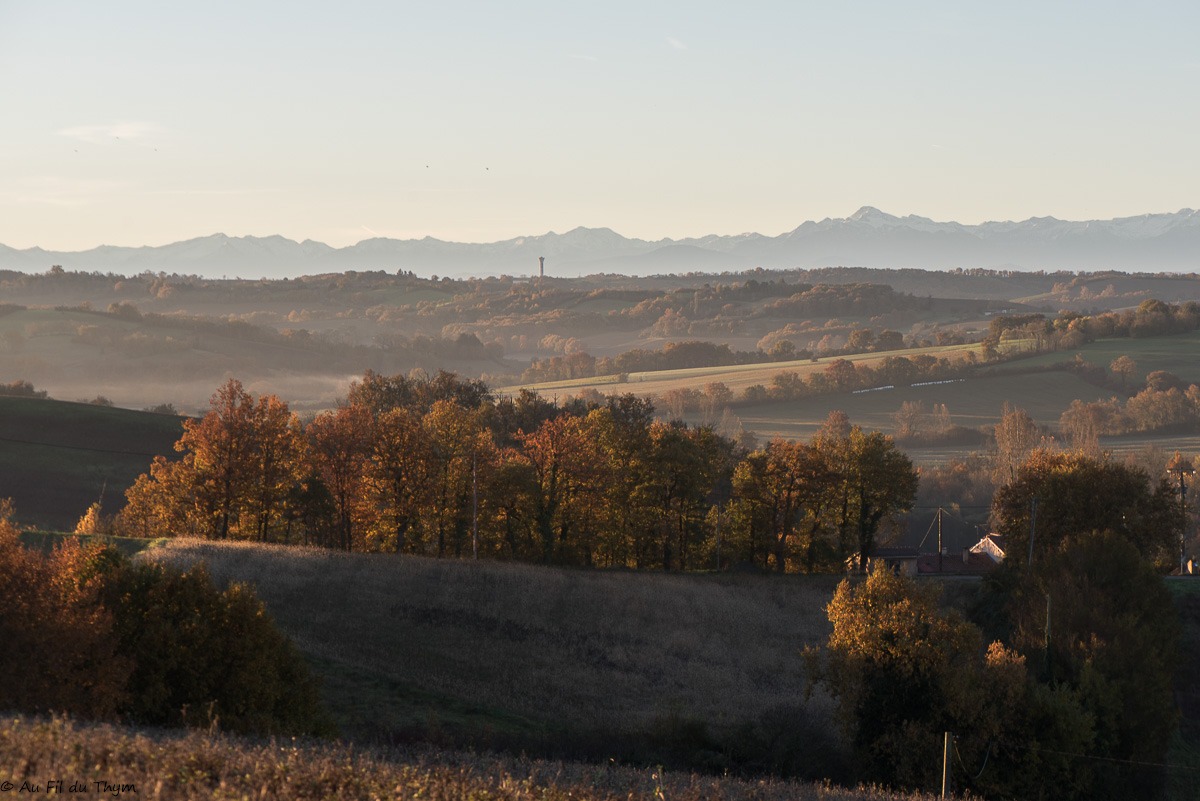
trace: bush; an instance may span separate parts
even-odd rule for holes
[[[160,725],[216,725],[235,732],[306,734],[326,734],[330,728],[319,702],[316,684],[297,650],[277,628],[254,593],[246,585],[234,584],[223,591],[216,589],[203,564],[185,572],[156,564],[134,564],[122,559],[105,573],[101,598],[114,615],[113,631],[122,652],[135,660],[130,685],[134,691],[123,710],[135,721]]]
[[[132,563],[111,546],[68,541],[47,555],[23,548],[10,521],[11,503],[0,502],[0,676],[0,708],[35,713],[62,712],[89,718],[125,717],[136,722],[160,725],[216,725],[236,732],[266,734],[327,734],[332,728],[319,702],[316,684],[297,650],[276,627],[251,589],[238,583],[219,591],[202,565],[185,572],[158,565]]]

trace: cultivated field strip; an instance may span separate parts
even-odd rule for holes
[[[834,361],[841,359],[868,366],[873,366],[889,356],[911,357],[915,355],[926,354],[949,359],[961,358],[968,351],[979,353],[980,348],[978,344],[927,347],[888,352],[866,353],[790,361],[678,369],[629,373],[626,381],[619,381],[618,375],[610,375],[504,387],[497,390],[501,395],[513,394],[522,389],[529,389],[544,395],[556,393],[575,394],[590,387],[603,393],[630,392],[640,396],[660,395],[672,389],[701,387],[707,382],[722,382],[736,393],[756,384],[770,386],[773,377],[780,372],[795,372],[802,376],[825,370]]]

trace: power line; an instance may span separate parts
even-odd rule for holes
[[[136,456],[143,456],[153,458],[160,454],[111,449],[74,445],[32,441],[0,436],[0,441],[5,442],[43,447],[80,451]]]
[[[971,780],[976,781],[981,777],[983,772],[986,768],[994,743],[989,743],[989,745],[979,772]],[[953,743],[954,750],[959,763],[965,772],[970,773],[963,760],[958,748],[957,739]]]
[[[1141,767],[1149,767],[1166,768],[1175,770],[1200,771],[1200,766],[1160,762],[1153,762],[1095,755],[1064,751],[1031,745],[1009,743],[1005,747],[1017,749],[1024,749],[1037,752],[1120,764]]]

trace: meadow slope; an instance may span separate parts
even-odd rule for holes
[[[794,727],[806,720],[828,730],[830,703],[820,694],[806,702],[801,649],[822,642],[829,632],[824,608],[839,577],[644,574],[573,570],[505,563],[440,560],[411,556],[352,554],[290,547],[175,540],[145,552],[143,557],[182,565],[204,560],[217,580],[252,582],[283,630],[291,636],[323,677],[326,698],[345,736],[376,741],[444,736],[451,740],[563,749],[577,743],[588,754],[598,746],[703,722],[716,737],[764,719],[790,714]]]

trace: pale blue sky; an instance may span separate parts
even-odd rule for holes
[[[0,1],[0,244],[74,250],[103,244],[154,245],[217,232],[311,238],[341,247],[374,235],[488,241],[585,225],[650,239],[756,230],[772,236],[810,219],[847,216],[863,205],[964,223],[1048,215],[1066,219],[1106,218],[1200,206],[1200,3],[743,2],[738,4],[689,2],[196,3]]]

